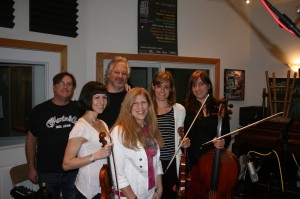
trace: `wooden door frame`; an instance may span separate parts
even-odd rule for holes
[[[54,44],[48,43],[36,42],[32,41],[18,40],[14,39],[0,38],[0,47],[14,48],[21,49],[36,50],[43,51],[56,52],[60,53],[60,70],[63,71],[67,71],[67,45]]]

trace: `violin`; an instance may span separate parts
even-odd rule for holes
[[[176,199],[181,199],[186,198],[186,196],[187,186],[190,180],[190,177],[188,173],[187,174],[186,153],[186,149],[185,147],[184,152],[181,156],[179,170],[179,187],[177,191]],[[181,138],[182,139],[184,138],[184,134],[183,129],[179,129],[179,135]]]
[[[101,190],[101,195],[100,199],[110,199],[114,198],[114,195],[112,189],[112,178],[109,159],[108,157],[107,160],[108,164],[104,164],[99,173],[99,178]],[[100,132],[99,136],[99,140],[101,143],[103,148],[107,143],[107,142],[105,138],[106,137],[106,133],[104,132]]]
[[[239,171],[239,163],[238,159],[236,155],[230,152],[223,149],[213,149],[204,154],[200,157],[197,165],[191,171],[191,175],[194,181],[198,185],[196,190],[190,191],[187,198],[215,199],[232,199],[232,191],[237,182]],[[229,120],[229,112],[227,109],[227,101],[224,97],[219,105],[218,114],[218,120],[217,133],[216,138],[221,137],[222,128],[222,124],[223,118],[228,117]]]

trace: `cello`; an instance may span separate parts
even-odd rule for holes
[[[232,199],[232,191],[237,182],[239,171],[239,164],[238,159],[236,155],[230,152],[223,149],[213,149],[202,155],[199,159],[195,169],[193,173],[194,175],[191,174],[194,181],[201,186],[197,187],[197,193],[194,193],[188,196],[188,198],[219,199]],[[224,117],[229,117],[227,107],[227,100],[223,98],[218,110],[218,120],[217,133],[216,137],[221,136],[222,126],[222,121]]]

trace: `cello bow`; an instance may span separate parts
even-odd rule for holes
[[[283,114],[283,112],[279,112],[279,113],[274,114],[268,117],[253,123],[248,125],[236,130],[229,133],[223,135],[219,137],[213,139],[207,142],[202,144],[201,148],[206,145],[212,143],[213,141],[227,137],[231,135],[237,134],[239,132],[250,127],[258,124],[273,118],[282,114]]]

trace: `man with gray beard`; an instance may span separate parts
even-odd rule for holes
[[[128,61],[125,57],[119,56],[115,56],[110,62],[105,72],[105,84],[107,88],[110,101],[109,105],[102,114],[101,114],[97,117],[105,121],[109,128],[111,128],[115,122],[119,114],[121,106],[121,104],[127,92],[130,88],[130,87],[127,83],[128,80],[130,76],[130,67]]]

